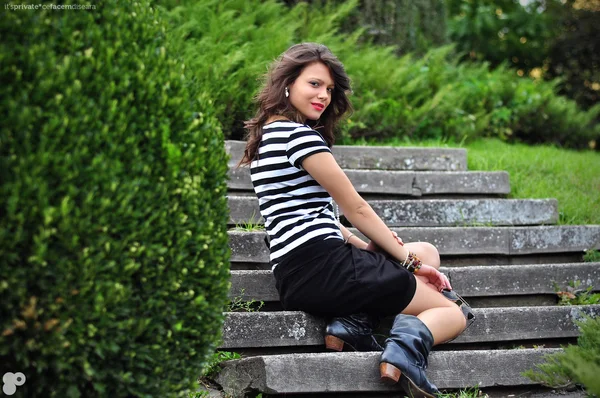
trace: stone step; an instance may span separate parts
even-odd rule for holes
[[[553,253],[582,252],[588,249],[600,249],[600,225],[575,226],[571,225],[562,225],[558,226],[498,227],[456,227],[410,228],[391,228],[406,242],[428,241],[437,247],[441,255],[470,255],[489,254],[511,256]],[[231,261],[247,263],[269,263],[269,253],[264,241],[266,233],[258,231],[254,232],[229,231],[229,242],[231,250]],[[350,229],[358,235],[358,230]]]
[[[490,342],[555,339],[576,337],[580,334],[574,320],[582,320],[585,315],[600,316],[600,305],[586,305],[582,306],[516,307],[474,309],[476,321],[451,343],[485,343]],[[277,312],[227,312],[223,328],[223,341],[220,349],[313,346],[324,346],[325,319],[297,311],[279,311]],[[391,320],[382,328],[388,330],[391,325]]]
[[[413,226],[418,227],[471,226],[478,225],[499,226],[555,224],[558,219],[558,204],[556,199],[425,199],[421,200],[368,200],[373,209],[388,226],[393,227]],[[230,214],[230,224],[234,225],[250,221],[257,224],[264,223],[259,210],[258,199],[247,196],[228,196],[228,202]]]
[[[334,156],[337,162],[342,168],[353,169],[398,170],[463,171],[467,170],[467,150],[460,148],[429,148],[415,147],[351,146],[335,145],[332,150]],[[242,141],[230,141],[225,141],[226,152],[230,155],[230,165],[235,165],[241,160],[246,143]]]
[[[556,293],[555,284],[562,289],[567,287],[571,281],[581,281],[579,289],[585,289],[592,286],[594,291],[600,291],[600,262],[553,264],[510,266],[476,266],[447,268],[441,266],[441,271],[445,273],[450,279],[453,289],[466,299],[477,297],[490,297],[532,295],[550,295]],[[253,300],[269,302],[274,301],[280,301],[275,286],[274,278],[270,270],[249,271],[231,271],[231,285],[229,296],[232,299],[236,298],[248,301]]]
[[[357,191],[364,195],[390,195],[413,196],[417,197],[431,195],[505,195],[510,193],[509,173],[503,171],[493,172],[471,172],[467,171],[451,172],[423,172],[401,171],[361,170],[345,170],[346,174]],[[228,185],[229,191],[249,191],[253,192],[253,188],[248,167],[230,167]]]
[[[375,352],[343,352],[341,353],[311,353],[257,356],[222,363],[222,369],[216,380],[223,388],[225,392],[235,398],[242,398],[246,392],[256,391],[268,394],[294,394],[328,392],[332,394],[348,392],[377,392],[402,391],[399,385],[388,385],[381,382],[378,369],[380,354]],[[481,387],[496,386],[519,386],[536,384],[521,373],[545,361],[543,356],[557,352],[561,349],[529,349],[438,351],[432,352],[429,357],[428,378],[441,389],[455,389],[471,387],[477,385]]]

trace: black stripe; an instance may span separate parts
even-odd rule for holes
[[[323,229],[323,226],[317,225],[312,225],[299,231],[291,236],[284,242],[278,244],[271,247],[271,251],[272,253],[282,249],[286,246],[291,242],[295,241],[307,234],[314,231],[318,231],[319,229]],[[337,235],[334,233],[328,233],[324,236],[329,235]],[[271,242],[273,241],[271,238]]]
[[[258,166],[251,168],[251,174],[253,175],[259,173],[268,171],[272,171],[283,170],[288,168],[290,169],[294,169],[290,163],[288,162],[283,162],[279,163],[271,164],[268,165]]]
[[[293,123],[293,125],[289,126],[267,126],[263,127],[264,133],[265,134],[271,133],[272,131],[271,130],[278,132],[293,131],[297,129],[302,127],[304,125],[299,125],[295,123],[291,122],[287,122],[289,123]]]
[[[287,144],[289,140],[289,137],[268,137],[266,133],[264,137],[263,135],[263,139],[259,147],[263,147],[272,144]]]
[[[295,160],[294,166],[300,169],[302,164],[303,160],[310,156],[318,153],[327,152],[329,153],[330,151],[326,148],[320,148],[322,149],[317,149],[309,153],[305,154],[301,156]]]
[[[330,198],[329,194],[325,191],[326,192],[309,192],[298,195],[291,197],[287,196],[283,197],[275,198],[267,202],[260,205],[261,212],[271,207],[288,202],[295,200],[311,199],[320,198]],[[306,203],[310,208],[314,208],[312,207],[313,202],[308,202],[310,203]]]
[[[302,177],[303,177],[309,174],[303,170],[299,170],[298,172],[291,174],[280,176],[260,179],[253,181],[253,185],[256,187],[267,184],[274,184],[283,182]]]
[[[332,228],[336,227],[335,221],[328,214],[321,212],[317,217],[311,218],[305,218],[299,219],[296,223],[290,224],[286,226],[281,228],[277,233],[270,235],[271,239],[277,239],[279,238],[289,231],[303,226],[305,224],[313,222],[316,220],[322,220],[318,225],[324,226],[329,226]]]
[[[283,157],[287,159],[287,154],[285,150],[270,150],[272,151],[268,151],[265,153],[259,153],[259,162],[260,160],[260,159],[264,159],[276,157]]]
[[[289,193],[304,188],[316,186],[320,186],[317,181],[311,179],[294,186],[285,186],[281,188],[266,190],[256,194],[259,199],[265,196],[272,195],[277,195]]]
[[[287,150],[287,156],[290,158],[296,153],[300,151],[308,148],[308,149],[312,148],[316,150],[321,149],[329,150],[325,143],[321,142],[309,141],[311,142],[304,142],[300,144],[296,145],[292,147]]]
[[[314,209],[318,207],[322,207],[326,206],[329,202],[313,202],[305,204],[304,205],[292,206],[278,210],[270,214],[269,213],[269,217],[274,217],[280,214],[293,212],[297,210],[307,210]]]

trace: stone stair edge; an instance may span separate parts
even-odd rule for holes
[[[558,220],[558,202],[555,198],[541,199],[430,199],[408,200],[366,200],[373,209],[389,227],[416,226],[426,227],[466,225],[473,224],[516,226],[521,225],[540,225],[555,224]],[[247,196],[227,195],[230,216],[228,224],[232,225],[254,219],[258,223],[264,222],[260,214],[258,199]]]
[[[504,171],[418,171],[396,170],[345,169],[346,174],[358,192],[364,194],[375,194],[409,196],[444,195],[456,194],[467,195],[506,195],[510,193],[510,178],[508,172]],[[254,192],[248,167],[240,168],[230,167],[229,171],[228,188],[237,192]]]
[[[441,255],[521,255],[551,253],[582,252],[586,250],[600,249],[600,225],[553,225],[551,226],[472,227],[391,227],[405,242],[418,241],[427,241],[437,247]],[[262,231],[242,231],[230,230],[228,233],[231,251],[231,262],[260,262],[265,263],[269,261],[269,255],[264,240],[266,233]],[[349,228],[352,232],[364,239],[367,239],[354,228]]]
[[[408,147],[336,145],[331,150],[340,167],[360,169],[366,168],[373,169],[386,169],[397,170],[401,169],[416,170],[467,170],[467,150],[463,148]],[[236,164],[242,156],[246,141],[239,141],[225,140],[226,153],[230,156],[229,164]]]
[[[256,356],[223,363],[221,371],[216,379],[226,392],[236,397],[241,397],[240,392],[254,390],[265,393],[282,394],[321,392],[371,392],[400,391],[400,385],[391,386],[380,383],[378,368],[380,353],[344,353],[333,353],[286,354],[282,355]],[[457,389],[479,385],[479,387],[537,385],[520,373],[544,361],[544,355],[560,352],[562,349],[544,348],[531,349],[434,351],[429,358],[428,378],[441,389]]]
[[[600,304],[594,305],[527,307],[474,308],[475,322],[459,336],[447,344],[468,343],[488,343],[533,340],[537,341],[554,339],[573,338],[579,336],[579,330],[574,321],[584,320],[586,316],[600,316]],[[223,341],[219,349],[315,346],[324,346],[325,319],[300,311],[274,311],[272,312],[224,312],[225,320],[223,328]],[[383,325],[391,324],[392,317],[387,317]],[[503,321],[510,319],[509,324]]]
[[[581,282],[580,288],[585,289],[591,286],[593,291],[600,291],[600,263],[596,262],[591,263],[541,264],[518,266],[471,266],[456,268],[441,267],[441,271],[445,273],[451,281],[453,288],[466,299],[472,298],[532,295],[556,295],[555,284],[562,288],[566,288],[571,281],[577,280]],[[258,270],[254,271],[231,271],[231,287],[229,293],[230,299],[238,298],[243,300],[278,301],[279,297],[276,290],[273,276],[271,270]]]

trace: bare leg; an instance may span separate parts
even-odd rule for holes
[[[433,245],[427,242],[411,242],[409,243],[405,243],[404,247],[411,252],[415,253],[423,262],[423,263],[431,266],[439,270],[440,264],[440,257],[437,248]],[[422,278],[417,275],[414,275],[419,279],[435,290],[435,288],[433,285],[429,284],[427,278]]]
[[[445,298],[443,295],[418,278],[416,278],[417,286],[415,294],[408,306],[404,309],[403,314],[416,315],[430,330],[434,338],[434,344],[439,344],[454,338],[463,331],[466,326],[466,321],[459,307],[454,303]]]

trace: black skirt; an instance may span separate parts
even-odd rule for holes
[[[388,259],[382,254],[360,249],[339,239],[327,239],[302,246],[290,253],[274,270],[276,285],[284,310],[298,310],[322,316],[339,316],[362,312],[384,316],[395,315],[401,312],[410,302],[415,294],[416,284],[414,275],[397,263]]]

